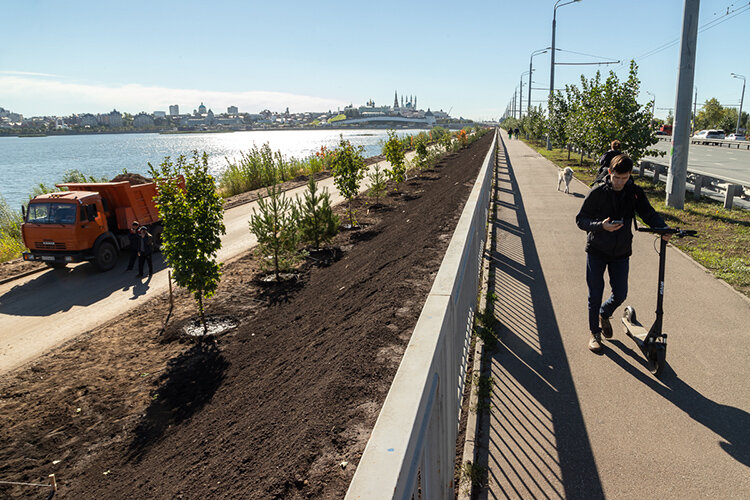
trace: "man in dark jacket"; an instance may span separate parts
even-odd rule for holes
[[[591,185],[593,185],[604,180],[608,174],[610,163],[615,156],[622,154],[621,149],[621,143],[618,139],[611,142],[610,149],[599,159],[600,168],[595,179]]]
[[[138,244],[139,238],[137,232],[139,225],[138,221],[133,221],[128,235],[129,241],[130,256],[127,268],[128,271],[132,271],[137,257],[138,251]]]
[[[143,272],[144,262],[148,262],[149,273],[149,277],[151,277],[153,272],[152,265],[153,241],[152,237],[148,232],[146,226],[141,226],[138,231],[138,246],[139,270],[138,277],[143,277]]]
[[[651,227],[666,227],[664,221],[649,203],[642,188],[636,185],[631,178],[633,162],[626,154],[620,154],[613,159],[609,166],[609,174],[604,183],[600,184],[589,192],[576,218],[577,226],[588,233],[586,246],[587,258],[586,277],[588,288],[588,316],[591,335],[588,348],[595,353],[601,351],[601,334],[606,338],[612,338],[610,318],[617,307],[623,303],[627,295],[628,285],[629,257],[632,252],[632,235],[631,228],[636,213]],[[602,304],[605,270],[608,270],[612,292],[611,296]]]

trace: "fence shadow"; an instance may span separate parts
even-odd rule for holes
[[[478,464],[488,469],[488,486],[474,493],[473,498],[519,497],[524,498],[604,498],[603,491],[553,307],[511,162],[501,145],[495,177],[496,182],[491,215],[491,243],[488,291],[496,297],[494,304],[498,340],[496,349],[483,359],[483,374],[492,377],[491,408],[483,413],[480,434],[477,438]]]

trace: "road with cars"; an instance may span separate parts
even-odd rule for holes
[[[750,151],[746,149],[727,148],[704,145],[690,144],[688,158],[688,171],[699,171],[709,175],[731,179],[739,183],[750,186]],[[672,144],[668,141],[660,141],[652,148],[667,153],[664,157],[648,159],[656,163],[669,165]]]

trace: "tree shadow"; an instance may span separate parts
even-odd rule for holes
[[[648,368],[645,358],[636,350],[616,339],[604,343],[618,349],[604,349],[604,354],[625,371],[679,408],[693,419],[723,438],[718,445],[730,456],[744,465],[750,467],[750,413],[738,408],[717,403],[707,398],[681,380],[668,363],[658,380],[640,370],[622,356],[633,359],[644,368]]]
[[[509,157],[501,145],[495,174],[494,211],[491,215],[488,293],[496,297],[493,306],[497,339],[496,349],[483,360],[483,372],[492,377],[493,394],[490,400],[492,408],[483,414],[477,442],[477,463],[489,470],[490,490],[475,491],[473,498],[495,498],[499,496],[526,498],[604,498],[604,493],[554,310],[531,229]]]
[[[202,342],[195,345],[184,353],[171,360],[159,381],[159,388],[152,393],[152,402],[134,431],[135,436],[130,446],[129,460],[139,461],[151,447],[162,439],[167,427],[179,425],[191,417],[209,402],[224,380],[226,371],[229,365],[213,342]]]

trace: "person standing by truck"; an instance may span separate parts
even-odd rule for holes
[[[133,221],[129,230],[128,239],[129,237],[129,245],[130,255],[128,264],[127,271],[132,271],[134,267],[135,262],[138,255],[138,249],[139,237],[137,231],[138,231],[139,223],[138,221]]]
[[[139,269],[138,277],[143,277],[143,272],[144,262],[148,262],[149,273],[149,277],[151,277],[153,272],[152,258],[153,248],[153,239],[145,226],[141,226],[138,230],[138,247]]]

